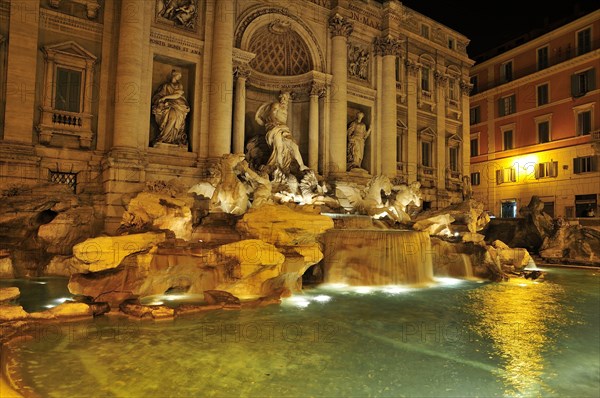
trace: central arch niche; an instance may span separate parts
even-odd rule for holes
[[[315,36],[302,20],[273,8],[266,9],[260,8],[251,11],[241,18],[236,30],[235,40],[236,46],[242,50],[255,55],[249,64],[252,70],[247,82],[245,100],[244,145],[257,134],[264,134],[264,127],[259,126],[254,119],[255,113],[263,103],[277,101],[280,91],[290,91],[294,96],[289,108],[287,123],[300,150],[304,162],[308,163],[309,141],[309,119],[310,115],[309,94],[313,83],[325,83],[326,75],[322,72],[324,63],[322,53]]]
[[[298,33],[291,29],[291,24],[287,21],[277,20],[267,25],[262,27],[255,32],[249,42],[248,51],[257,55],[249,64],[255,70],[269,75],[286,76],[295,76],[305,74],[313,69],[313,64],[308,47]]]

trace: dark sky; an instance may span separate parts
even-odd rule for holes
[[[562,20],[575,20],[574,14],[577,6],[581,16],[600,8],[598,0],[558,0],[536,1],[522,0],[518,1],[512,0],[493,1],[455,0],[436,1],[428,0],[399,0],[405,5],[467,36],[471,41],[467,49],[469,56],[474,59],[477,55],[517,37],[536,29],[544,29]]]

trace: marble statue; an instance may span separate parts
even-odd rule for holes
[[[169,81],[161,85],[155,93],[152,99],[152,112],[158,125],[160,133],[153,144],[162,143],[178,145],[186,148],[188,144],[188,138],[185,123],[186,117],[190,110],[188,103],[185,97],[182,83],[180,82],[182,74],[176,70],[172,70]]]
[[[340,205],[350,212],[350,213],[368,215],[378,218],[386,213],[388,207],[387,196],[391,194],[393,187],[388,177],[384,175],[378,175],[371,178],[364,189],[362,189],[353,183],[338,182],[336,186],[336,196],[339,201]]]
[[[465,201],[471,199],[473,192],[470,179],[470,176],[466,175],[462,177],[462,195],[463,201]]]
[[[299,151],[298,145],[294,142],[292,134],[289,127],[287,126],[288,106],[291,96],[290,92],[282,92],[279,96],[278,101],[264,104],[260,106],[255,115],[255,119],[258,124],[265,127],[266,131],[265,139],[272,151],[267,163],[267,169],[271,172],[277,169],[285,175],[289,175],[296,167],[295,162],[300,172],[309,169],[305,165]]]
[[[396,193],[395,197],[392,202],[387,212],[391,219],[398,222],[405,222],[410,221],[410,217],[407,212],[407,208],[411,203],[415,206],[421,206],[421,193],[420,189],[421,185],[419,181],[416,181],[408,185],[399,185],[392,188]]]
[[[356,116],[355,120],[350,123],[347,132],[348,137],[347,154],[347,170],[350,170],[354,168],[361,168],[361,166],[364,154],[365,142],[371,132],[371,128],[367,129],[365,123],[362,121],[365,115],[364,113],[359,111]]]

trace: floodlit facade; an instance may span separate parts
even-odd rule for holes
[[[546,212],[554,216],[563,216],[567,218],[597,216],[600,191],[600,175],[598,162],[600,134],[600,91],[599,84],[600,62],[600,9],[476,65],[471,70],[472,90],[470,112],[471,136],[471,180],[475,198],[485,203],[487,209],[498,217],[516,217],[518,208],[527,204],[534,194],[544,201]]]
[[[175,9],[165,0],[17,0],[0,2],[0,121],[0,177],[3,186],[34,184],[49,180],[70,185],[75,191],[96,194],[99,208],[105,208],[106,226],[116,227],[123,211],[123,196],[141,191],[146,181],[180,179],[186,185],[207,177],[210,165],[223,154],[244,152],[250,138],[265,131],[255,121],[256,110],[265,102],[273,101],[282,90],[293,93],[287,121],[306,165],[332,181],[344,179],[366,182],[373,175],[384,174],[400,182],[421,181],[427,206],[442,207],[461,199],[461,179],[469,168],[469,69],[474,62],[467,57],[468,38],[394,1],[389,2],[340,0],[284,1],[185,0]],[[371,131],[365,143],[360,172],[347,171],[347,127],[360,111],[364,114],[364,122]],[[161,104],[159,96],[170,90],[184,94],[174,115]]]

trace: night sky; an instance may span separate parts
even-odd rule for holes
[[[424,0],[400,0],[403,4],[467,36],[471,41],[467,49],[469,55],[473,60],[479,55],[508,41],[533,30],[541,30],[560,23],[558,26],[575,19],[574,15],[581,16],[600,8],[598,1],[590,0],[578,0],[574,1],[562,0],[533,1],[525,0],[516,1],[512,0],[495,1],[453,0],[438,1]]]

